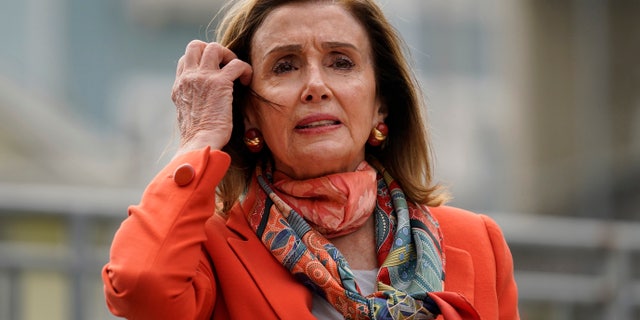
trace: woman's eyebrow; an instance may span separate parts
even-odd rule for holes
[[[302,50],[302,45],[296,44],[291,44],[289,45],[285,45],[277,46],[269,50],[265,53],[264,57],[266,57],[274,53],[287,52],[301,52]]]
[[[290,44],[286,45],[280,45],[273,48],[267,51],[264,56],[265,57],[275,53],[288,52],[300,52],[303,50],[303,46],[299,44]],[[330,42],[326,42],[322,43],[322,47],[326,49],[345,48],[349,48],[357,50],[356,46],[350,43],[344,42],[332,41]]]
[[[325,48],[331,49],[338,48],[345,48],[345,47],[353,49],[357,49],[358,48],[354,45],[350,43],[342,42],[326,42],[321,45]]]

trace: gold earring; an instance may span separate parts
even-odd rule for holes
[[[261,151],[264,146],[263,136],[259,130],[254,128],[251,128],[245,132],[243,140],[245,144],[252,153],[257,153]]]
[[[388,127],[385,123],[381,122],[380,122],[372,129],[369,137],[368,142],[370,145],[376,147],[382,145],[387,138],[388,132]]]

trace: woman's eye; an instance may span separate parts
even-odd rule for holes
[[[356,65],[347,57],[343,56],[339,56],[334,59],[333,66],[338,69],[342,69],[346,70],[351,69]]]
[[[280,74],[288,72],[297,70],[298,68],[293,65],[291,61],[287,60],[283,61],[278,61],[271,70],[276,74]]]

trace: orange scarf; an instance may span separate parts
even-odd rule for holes
[[[283,173],[278,171],[274,172],[273,179],[274,192],[286,202],[298,210],[313,228],[329,239],[350,233],[360,228],[371,215],[375,206],[377,189],[376,182],[376,171],[363,160],[353,172],[334,174],[307,180],[294,180]]]

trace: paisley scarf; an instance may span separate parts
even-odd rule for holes
[[[375,217],[377,256],[380,267],[377,278],[377,292],[367,296],[362,295],[347,261],[332,243],[319,232],[313,229],[300,214],[273,191],[272,186],[273,176],[269,165],[264,170],[258,165],[254,182],[258,184],[255,207],[248,214],[247,220],[265,246],[282,265],[290,271],[295,278],[326,300],[347,319],[434,319],[440,311],[427,293],[442,290],[444,277],[444,258],[442,248],[442,237],[437,223],[426,207],[407,202],[400,187],[382,166],[377,163],[377,198],[374,213]]]

